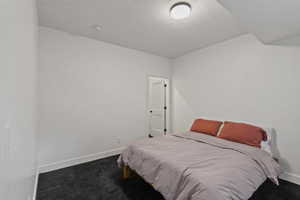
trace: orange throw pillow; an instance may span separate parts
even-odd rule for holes
[[[218,137],[224,139],[248,145],[261,148],[260,147],[261,141],[266,140],[267,140],[266,132],[261,128],[251,125],[243,123],[230,122],[226,121],[224,124],[223,128],[222,128]]]
[[[196,119],[193,124],[191,128],[191,131],[196,132],[204,133],[209,135],[216,136],[218,132],[218,131],[221,126],[223,122],[219,121],[208,120],[200,119]]]

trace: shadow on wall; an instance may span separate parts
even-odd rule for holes
[[[172,94],[172,102],[173,106],[172,119],[173,123],[172,124],[173,127],[172,128],[173,132],[180,132],[189,130],[190,126],[191,128],[191,123],[192,123],[196,116],[195,112],[192,108],[191,104],[188,102],[186,100],[177,88],[173,87]]]

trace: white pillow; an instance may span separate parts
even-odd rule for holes
[[[262,141],[261,144],[261,149],[269,153],[273,158],[278,159],[279,159],[279,157],[277,151],[277,150],[274,139],[276,133],[275,129],[271,128],[264,128],[265,132],[266,130],[267,137],[267,141]]]
[[[273,157],[273,152],[272,154],[271,145],[267,142],[269,141],[262,141],[261,144],[261,149],[267,152]]]

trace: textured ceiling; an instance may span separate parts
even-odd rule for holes
[[[171,0],[38,0],[39,21],[40,25],[99,40],[130,48],[136,49],[171,58],[179,56],[191,51],[246,33],[238,24],[228,10],[223,7],[215,0],[188,0],[192,6],[192,13],[191,17],[183,20],[176,21],[169,17],[169,9],[171,5],[177,1]],[[96,31],[93,27],[96,23],[102,27],[101,31]]]

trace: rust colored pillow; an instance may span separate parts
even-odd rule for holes
[[[195,132],[199,132],[214,136],[216,136],[220,127],[222,124],[222,122],[220,121],[207,120],[201,119],[196,119],[193,124],[191,128],[191,131]]]
[[[224,125],[218,137],[232,141],[260,148],[261,141],[266,140],[267,140],[266,132],[261,128],[251,125],[243,123],[230,122],[226,121],[225,123],[224,121]]]

